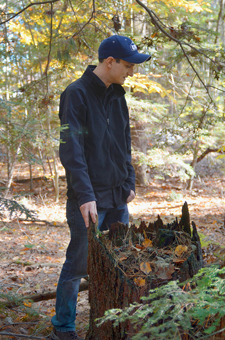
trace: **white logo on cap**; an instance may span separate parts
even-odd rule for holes
[[[136,51],[137,50],[137,46],[132,42],[130,45],[130,47],[132,51]]]

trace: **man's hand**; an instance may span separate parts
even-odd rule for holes
[[[135,197],[135,192],[132,190],[130,190],[130,194],[127,199],[126,202],[127,203],[131,202]]]
[[[84,220],[85,224],[85,225],[88,229],[89,225],[89,212],[91,217],[91,218],[94,224],[96,222],[97,210],[96,201],[89,201],[91,202],[84,203],[84,204],[80,206],[80,210]]]

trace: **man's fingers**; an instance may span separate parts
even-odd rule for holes
[[[80,206],[80,210],[82,214],[85,224],[85,225],[88,229],[89,225],[89,213],[94,224],[96,221],[97,211],[96,202],[94,201],[90,201],[92,202],[88,202]]]
[[[92,221],[94,222],[92,223],[96,223],[96,213],[90,213]]]
[[[130,194],[127,199],[126,202],[128,203],[132,201],[135,197],[135,193],[132,189],[130,192]]]

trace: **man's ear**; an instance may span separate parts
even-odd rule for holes
[[[114,61],[115,59],[113,57],[109,57],[105,60],[106,62],[107,67],[111,69]]]

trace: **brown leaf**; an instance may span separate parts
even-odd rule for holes
[[[145,273],[147,275],[152,271],[151,266],[149,262],[142,262],[140,265],[140,267],[141,271]]]
[[[119,255],[119,261],[123,261],[127,259],[128,258],[126,254],[121,252]]]
[[[141,246],[138,244],[136,244],[134,248],[135,250],[139,251],[145,249],[145,247]]]
[[[185,262],[186,260],[187,259],[177,258],[173,258],[173,262],[178,264],[181,263]]]
[[[157,267],[155,274],[157,277],[163,280],[167,280],[172,279],[172,278],[171,274],[174,273],[175,269],[175,266],[173,264],[161,261],[157,261],[156,263],[155,261],[156,269]]]

